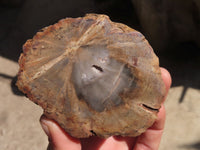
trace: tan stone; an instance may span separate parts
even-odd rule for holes
[[[165,92],[165,87],[161,77],[158,59],[148,42],[141,33],[122,24],[111,22],[106,15],[89,14],[82,18],[69,18],[61,20],[57,24],[44,28],[31,39],[26,42],[23,47],[23,53],[20,57],[19,62],[20,67],[17,85],[32,101],[39,105],[44,109],[44,113],[47,117],[56,121],[67,132],[73,136],[79,138],[83,138],[95,135],[102,137],[108,137],[113,135],[132,136],[138,136],[153,124],[163,99]]]

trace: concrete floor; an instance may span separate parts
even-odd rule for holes
[[[41,128],[39,123],[39,119],[42,113],[42,109],[38,106],[33,103],[19,93],[16,88],[12,82],[18,71],[18,64],[15,62],[5,58],[0,57],[0,121],[0,150],[42,150],[46,149],[48,142],[47,138],[43,132]],[[167,112],[167,117],[165,129],[163,138],[160,146],[160,150],[200,150],[200,108],[199,110],[200,102],[200,89],[193,87],[188,87],[183,98],[182,94],[185,88],[181,85],[178,85],[171,88],[165,104]],[[182,101],[180,104],[180,98],[182,97]],[[200,78],[200,74],[196,77]]]

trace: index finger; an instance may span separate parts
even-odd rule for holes
[[[159,111],[157,120],[155,122],[147,131],[138,137],[134,150],[142,150],[140,149],[147,150],[158,150],[162,135],[164,127],[166,115],[165,117],[165,109],[163,103]],[[171,85],[171,77],[169,73],[166,69],[162,68],[161,69],[162,77],[166,87],[166,92],[164,100],[166,97],[168,92]]]

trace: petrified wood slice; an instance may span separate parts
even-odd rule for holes
[[[106,15],[89,14],[82,18],[68,18],[60,21],[54,25],[44,28],[31,39],[26,42],[23,47],[23,52],[20,57],[19,62],[20,67],[17,84],[20,90],[27,94],[28,98],[42,107],[46,116],[58,122],[63,129],[74,137],[81,138],[89,137],[94,134],[101,137],[108,137],[113,135],[132,136],[137,136],[144,132],[149,127],[152,125],[156,118],[157,113],[161,105],[165,91],[165,87],[161,77],[158,59],[147,41],[141,33],[122,24],[111,22]]]

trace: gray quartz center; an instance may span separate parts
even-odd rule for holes
[[[74,84],[77,95],[80,100],[84,100],[91,108],[99,112],[110,109],[111,107],[123,104],[123,100],[121,99],[120,95],[131,87],[134,83],[134,77],[131,72],[129,68],[124,64],[114,59],[109,57],[109,53],[105,46],[82,46],[77,53],[77,59],[74,65],[72,72],[72,80]]]

